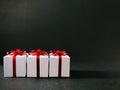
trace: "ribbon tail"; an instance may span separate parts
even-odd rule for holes
[[[37,77],[41,76],[40,75],[40,71],[39,73],[40,69],[40,60],[38,55],[36,59],[38,61],[36,62],[37,68]]]
[[[16,77],[16,56],[14,54],[13,59],[13,77]]]
[[[59,56],[59,65],[58,70],[59,68],[58,75],[60,78],[61,76],[61,70],[62,60],[62,56]]]

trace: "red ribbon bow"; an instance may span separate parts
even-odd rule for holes
[[[25,50],[17,49],[15,50],[11,50],[10,52],[6,52],[6,54],[15,55],[13,56],[20,55],[26,55],[26,51]]]
[[[11,50],[10,52],[6,52],[6,54],[14,55],[13,56],[13,60],[12,58],[13,62],[13,77],[16,77],[16,56],[19,55],[26,55],[26,51],[25,50],[17,49],[15,50]]]
[[[60,56],[63,55],[67,55],[66,51],[60,50],[58,50],[54,51],[56,50],[52,50],[49,52],[53,54],[51,55],[58,56],[56,55]]]
[[[42,49],[38,49],[36,50],[32,50],[30,51],[30,55],[36,55],[37,56],[37,60],[39,60],[39,55],[47,55],[47,52],[45,51],[40,50]]]
[[[31,50],[30,53],[32,55],[38,55],[36,56],[43,55],[47,55],[47,52],[45,51],[40,50],[42,49],[39,49],[35,50]]]

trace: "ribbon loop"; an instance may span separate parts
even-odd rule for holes
[[[26,55],[26,51],[25,50],[17,49],[15,50],[11,50],[10,52],[6,52],[6,54],[15,55],[13,56],[20,55]]]
[[[59,55],[57,56],[65,55],[63,56],[67,55],[66,51],[62,50],[58,50],[54,51],[56,50],[51,50],[50,53],[55,56]]]
[[[32,50],[30,51],[30,55],[35,55],[39,56],[40,55],[47,55],[47,52],[40,49],[36,49],[38,50]]]

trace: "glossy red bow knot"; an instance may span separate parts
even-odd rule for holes
[[[35,50],[31,50],[30,53],[32,55],[38,55],[36,56],[43,55],[47,55],[47,52],[45,51],[40,50],[42,49],[39,49]]]
[[[60,50],[58,50],[54,51],[56,50],[51,50],[50,53],[55,56],[58,55],[59,56],[63,55],[67,55],[66,51]]]
[[[6,54],[15,55],[13,56],[20,55],[25,55],[26,53],[26,51],[25,50],[17,49],[15,50],[11,50],[10,52],[6,52]]]

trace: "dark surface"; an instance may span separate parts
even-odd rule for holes
[[[0,0],[0,59],[0,90],[27,89],[31,90],[36,89],[36,90],[41,89],[39,90],[45,89],[45,90],[49,89],[54,90],[74,90],[78,89],[81,90],[120,90],[120,59],[120,11],[119,13],[120,7],[120,0]],[[15,48],[19,48],[27,50],[28,52],[32,49],[42,48],[48,51],[52,49],[61,49],[67,51],[71,58],[71,78],[51,78],[47,79],[29,78],[3,78],[2,62],[2,58],[5,54],[7,50],[8,51]]]
[[[39,90],[37,89],[44,90],[75,90],[79,89],[84,90],[120,90],[120,72],[111,70],[101,70],[100,69],[101,65],[100,67],[98,64],[99,70],[95,70],[91,69],[90,64],[87,64],[88,67],[89,65],[89,69],[85,70],[82,69],[84,65],[83,65],[79,63],[81,70],[77,70],[72,70],[71,73],[71,77],[69,78],[4,78],[3,76],[2,65],[0,65],[0,90],[14,90],[12,89],[19,90],[23,90],[27,89],[32,90]],[[74,69],[76,68],[79,68],[75,66],[74,65]],[[83,68],[85,69],[85,67]],[[108,69],[108,67],[106,68]]]

